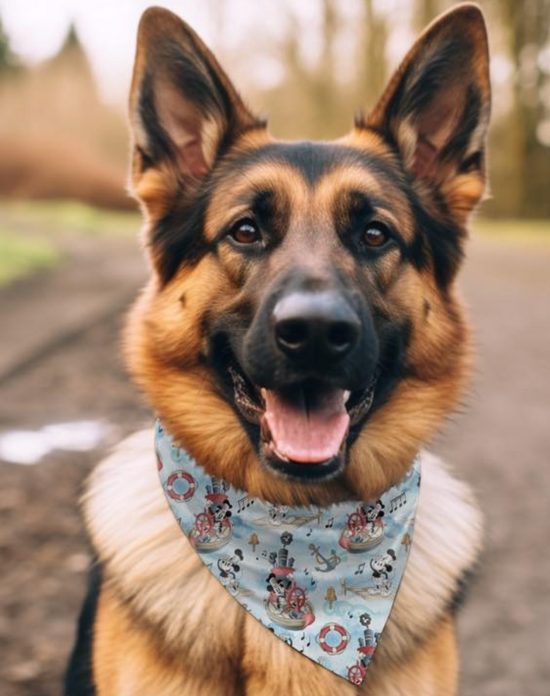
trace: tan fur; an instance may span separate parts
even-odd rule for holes
[[[357,689],[303,657],[277,639],[265,640],[265,629],[253,620],[247,621],[243,634],[235,633],[232,639],[248,647],[242,656],[242,668],[238,670],[237,659],[244,652],[236,648],[229,672],[211,668],[198,671],[174,657],[162,653],[150,633],[141,629],[113,593],[104,588],[100,597],[94,636],[94,661],[97,696],[130,696],[154,694],[158,696],[249,696],[278,696],[283,693],[298,696],[351,696],[358,693],[373,696],[452,696],[456,694],[457,673],[456,644],[453,621],[445,617],[435,629],[432,636],[413,651],[409,659],[398,665],[391,664],[379,670],[375,662],[369,672],[369,684]],[[124,644],[124,652],[116,649]],[[212,657],[204,655],[204,663]]]
[[[153,696],[195,696],[201,693],[211,696],[237,696],[241,691],[235,681],[235,671],[231,669],[202,669],[182,668],[182,662],[175,656],[161,651],[153,633],[142,629],[124,606],[108,588],[104,587],[100,595],[94,634],[93,664],[96,681],[97,696]]]

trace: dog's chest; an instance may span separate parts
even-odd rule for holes
[[[300,684],[319,685],[316,694],[332,693],[345,694],[357,693],[353,687],[288,646],[247,613],[208,570],[177,525],[158,484],[156,468],[150,449],[151,434],[139,433],[123,443],[114,455],[102,463],[93,474],[85,508],[88,526],[96,551],[115,587],[134,615],[142,618],[141,625],[149,625],[160,650],[177,656],[182,665],[207,678],[214,675],[216,680],[248,679],[259,673],[279,684],[285,693],[302,694]],[[404,659],[434,628],[445,614],[461,577],[476,559],[480,543],[480,517],[467,487],[450,476],[442,463],[429,455],[423,455],[423,480],[417,514],[414,541],[406,571],[375,660],[378,665]]]

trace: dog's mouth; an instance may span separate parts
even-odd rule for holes
[[[262,461],[271,468],[289,477],[299,479],[325,479],[338,475],[345,465],[347,443],[350,427],[364,418],[372,406],[376,382],[376,375],[365,389],[354,391],[346,391],[321,380],[307,380],[276,389],[261,388],[253,384],[239,367],[233,365],[228,369],[232,379],[235,405],[245,419],[260,428]]]

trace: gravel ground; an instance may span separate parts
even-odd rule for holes
[[[474,243],[463,283],[478,338],[477,378],[465,414],[455,417],[434,445],[475,488],[487,518],[487,540],[482,569],[460,618],[462,653],[461,696],[548,696],[550,679],[548,648],[550,641],[550,555],[545,552],[550,530],[547,499],[550,494],[550,398],[547,392],[550,372],[550,324],[548,317],[550,281],[550,248],[526,247],[485,240]],[[89,555],[77,506],[83,483],[91,466],[108,446],[151,419],[147,408],[125,375],[119,355],[120,314],[109,312],[104,321],[94,321],[3,382],[0,375],[0,430],[40,428],[52,422],[98,419],[109,425],[107,436],[100,447],[91,452],[51,452],[37,466],[22,466],[0,461],[0,570],[0,695],[5,696],[57,696],[60,678],[72,642],[77,612],[83,596]],[[0,317],[11,309],[0,297]]]

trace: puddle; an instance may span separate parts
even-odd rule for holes
[[[53,424],[49,424],[38,430],[24,430],[10,431],[0,434],[0,458],[11,463],[26,465],[33,465],[39,463],[44,456],[55,450],[60,450],[84,452],[93,450],[106,440],[110,430],[107,425],[100,421],[79,421]]]

